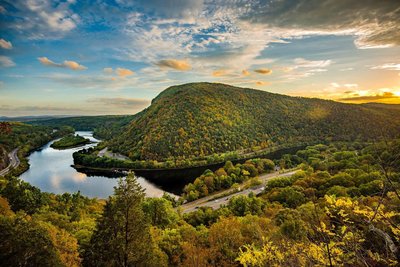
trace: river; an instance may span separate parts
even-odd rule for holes
[[[20,176],[21,179],[41,189],[42,191],[60,194],[67,192],[72,193],[79,191],[84,195],[90,197],[106,198],[114,193],[113,187],[117,185],[118,179],[114,178],[108,178],[104,176],[92,176],[79,172],[71,166],[73,162],[72,154],[76,151],[94,146],[100,141],[93,137],[92,132],[86,131],[78,131],[75,133],[87,138],[89,138],[93,143],[79,147],[62,150],[53,149],[49,146],[56,140],[50,142],[39,150],[34,152],[28,157],[30,168]],[[138,181],[145,190],[146,195],[150,197],[159,197],[163,195],[164,191],[159,187],[142,177],[138,177]]]

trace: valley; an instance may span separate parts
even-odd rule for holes
[[[393,242],[393,247],[385,250],[386,259],[368,256],[368,261],[381,264],[396,262],[398,208],[399,158],[400,109],[395,105],[356,105],[316,99],[296,98],[218,84],[196,83],[168,88],[157,97],[149,107],[133,116],[111,116],[50,118],[21,122],[3,122],[4,129],[0,136],[2,148],[7,153],[9,165],[0,172],[0,226],[12,223],[30,230],[11,243],[16,246],[30,237],[35,228],[44,232],[38,238],[38,243],[53,232],[64,235],[63,240],[51,239],[52,249],[69,256],[73,266],[85,265],[90,266],[100,258],[98,246],[110,235],[100,232],[110,230],[103,220],[120,220],[122,212],[115,210],[135,207],[135,217],[128,219],[129,223],[142,218],[133,225],[152,238],[151,245],[143,247],[157,266],[178,265],[189,266],[186,261],[204,250],[203,261],[228,266],[246,265],[252,254],[265,255],[265,237],[275,243],[271,261],[287,266],[291,262],[307,262],[326,265],[325,241],[340,254],[331,254],[335,263],[355,261],[354,257],[345,255],[355,245],[360,247],[354,254],[359,256],[372,251],[377,255],[382,252],[371,243],[371,230],[376,235],[373,242],[382,246],[386,242]],[[341,241],[354,234],[362,238],[346,244]],[[73,247],[69,252],[55,245],[62,241]],[[224,246],[235,242],[255,245],[244,250],[242,245]],[[57,262],[61,259],[55,256],[45,260]],[[36,250],[49,251],[48,247],[37,246]],[[170,246],[178,247],[179,251],[169,251]],[[228,103],[225,107],[218,99],[225,99]],[[254,101],[263,108],[254,109]],[[280,259],[274,258],[277,253],[285,256]],[[241,100],[229,102],[233,97]],[[14,262],[16,257],[6,256]]]

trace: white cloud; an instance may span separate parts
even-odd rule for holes
[[[113,69],[109,67],[105,68],[103,70],[104,73],[111,74],[113,73]]]
[[[318,60],[314,61],[310,60],[307,60],[303,58],[296,58],[294,61],[295,65],[294,68],[323,68],[328,66],[331,65],[332,61],[330,60]]]
[[[376,66],[371,67],[371,69],[375,70],[378,69],[387,70],[391,70],[400,71],[400,63],[387,63],[385,64],[384,64]]]
[[[84,70],[88,68],[74,61],[69,61],[67,60],[62,63],[56,63],[46,57],[39,57],[38,59],[41,64],[54,67],[67,68],[68,68],[72,70]]]
[[[3,67],[12,67],[16,65],[12,60],[12,59],[6,56],[0,56],[0,66]]]
[[[12,49],[12,43],[3,39],[0,39],[0,47],[4,49]]]
[[[14,20],[10,22],[4,22],[4,27],[20,32],[24,33],[25,36],[30,39],[56,39],[62,37],[67,33],[76,28],[80,20],[79,16],[73,12],[70,7],[73,3],[73,1],[58,2],[47,0],[27,0],[25,1],[17,1],[13,2],[13,9],[8,10],[8,14],[11,16],[20,18],[18,20]]]

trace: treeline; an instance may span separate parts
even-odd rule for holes
[[[284,144],[295,144],[329,141],[350,141],[359,140],[363,141],[380,138],[381,136],[398,137],[400,130],[400,110],[390,106],[383,108],[381,106],[346,104],[325,100],[285,96],[257,90],[240,88],[222,84],[208,83],[193,83],[170,87],[153,100],[151,106],[144,111],[109,142],[110,149],[128,156],[133,160],[156,160],[160,162],[193,159],[235,151],[239,155],[275,147]]]
[[[101,139],[109,139],[113,137],[117,132],[122,131],[123,127],[127,125],[134,119],[136,115],[108,115],[106,116],[89,116],[75,117],[59,118],[43,120],[38,120],[30,121],[29,123],[34,125],[38,125],[54,127],[69,126],[73,128],[78,131],[94,131],[94,136]]]
[[[251,159],[242,164],[239,163],[234,165],[229,161],[226,162],[223,168],[220,168],[214,172],[210,170],[206,170],[200,177],[196,178],[194,182],[186,185],[183,190],[183,199],[190,201],[206,196],[216,191],[231,188],[235,184],[240,184],[249,179],[257,176],[260,174],[273,171],[275,166],[274,162],[268,159]]]
[[[234,152],[220,154],[216,154],[198,159],[175,160],[177,161],[170,160],[163,162],[159,162],[156,160],[123,160],[111,158],[106,156],[102,157],[97,156],[100,148],[103,148],[107,145],[103,142],[102,145],[96,148],[89,148],[78,151],[73,154],[75,164],[82,165],[86,167],[103,168],[133,169],[159,169],[186,168],[209,165],[219,163],[223,163],[230,160],[236,159],[240,159],[244,156],[239,156],[238,153]],[[255,154],[259,156],[263,154]]]
[[[17,174],[22,172],[28,168],[28,163],[25,157],[34,150],[46,144],[52,140],[74,132],[73,128],[66,126],[62,126],[55,129],[51,127],[41,126],[35,126],[23,123],[15,122],[8,123],[9,130],[0,132],[0,147],[5,151],[9,152],[16,148],[19,148],[18,152],[18,156],[21,162],[21,163],[17,170],[13,170],[14,174]],[[5,152],[3,156],[7,156]]]
[[[104,202],[82,196],[79,192],[74,194],[65,193],[60,195],[45,193],[16,177],[9,177],[8,179],[0,178],[0,237],[2,241],[0,245],[0,259],[1,265],[8,266],[81,266],[80,254],[89,243],[92,233],[95,228],[96,219],[101,216]]]
[[[170,197],[156,198],[147,198],[133,175],[119,182],[114,194],[105,202],[88,199],[78,194],[68,194],[58,195],[43,193],[16,178],[0,181],[0,203],[0,262],[10,266],[29,263],[33,265],[90,266],[395,266],[399,265],[400,233],[400,139],[369,145],[321,145],[306,148],[292,157],[300,157],[302,170],[291,177],[271,180],[261,195],[237,196],[232,198],[227,205],[217,210],[202,208],[187,214],[181,214],[175,202]]]

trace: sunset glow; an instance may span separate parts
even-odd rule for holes
[[[148,106],[150,102],[159,92],[172,85],[201,81],[224,83],[295,96],[315,97],[351,103],[379,102],[384,103],[400,103],[400,25],[398,17],[399,1],[343,1],[331,6],[329,0],[315,1],[221,1],[217,2],[197,0],[180,1],[166,0],[130,1],[100,1],[92,5],[73,0],[69,1],[30,0],[26,1],[2,1],[0,8],[1,27],[0,44],[0,115],[10,116],[54,114],[133,114]]]

